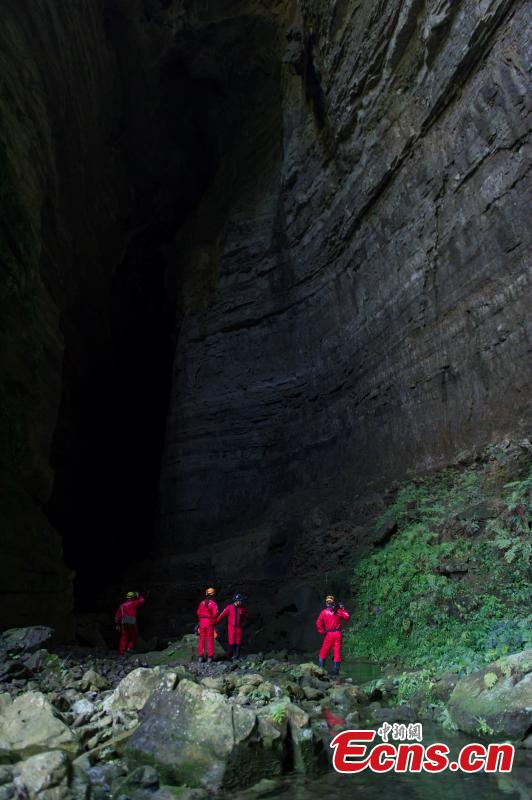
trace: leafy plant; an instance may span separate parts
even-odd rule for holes
[[[270,716],[273,722],[279,725],[283,724],[286,719],[287,715],[286,706],[280,703],[272,706]]]
[[[418,672],[410,673],[406,672],[401,674],[398,679],[397,698],[398,704],[406,703],[418,691],[423,691],[429,693],[434,684],[433,675],[431,670],[425,669]]]
[[[489,689],[493,688],[496,684],[498,680],[497,673],[489,672],[484,675],[484,682],[485,686]]]
[[[459,729],[451,717],[448,709],[442,701],[439,701],[434,704],[434,719],[445,729],[449,731],[455,732]]]
[[[491,480],[488,464],[463,471],[449,470],[434,477],[412,482],[401,487],[392,503],[375,523],[375,530],[394,519],[398,530],[385,547],[362,558],[355,567],[353,582],[355,624],[348,635],[348,647],[354,655],[426,669],[452,670],[464,674],[500,657],[523,649],[532,643],[531,618],[527,612],[532,600],[528,566],[532,549],[532,469],[526,478],[498,487]],[[475,510],[480,507],[484,510],[481,517]],[[485,508],[491,509],[491,516],[486,517]],[[401,693],[406,697],[406,683]]]
[[[265,689],[261,689],[259,685],[259,687],[254,687],[247,695],[250,700],[255,702],[259,702],[268,701],[271,696],[269,691]]]
[[[477,723],[477,731],[480,735],[489,736],[494,735],[494,730],[487,722],[483,717],[479,716],[474,718]]]

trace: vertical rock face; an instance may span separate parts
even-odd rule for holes
[[[278,104],[271,90],[267,114],[252,111],[258,87],[247,102],[252,116],[235,136],[240,155],[237,188],[228,180],[216,185],[196,214],[193,245],[180,253],[188,272],[176,358],[162,479],[162,543],[169,549],[198,545],[190,530],[202,531],[207,540],[232,525],[236,532],[269,515],[277,502],[297,511],[355,493],[357,489],[442,464],[461,449],[512,432],[526,431],[530,421],[530,273],[527,264],[527,122],[525,4],[520,2],[339,2],[330,7],[308,0],[295,6],[278,76]],[[217,206],[215,239],[204,234]]]
[[[52,489],[51,447],[61,397],[64,329],[69,311],[77,306],[80,314],[90,305],[89,285],[97,285],[107,267],[108,251],[121,247],[114,228],[120,201],[120,166],[113,161],[113,153],[101,146],[109,134],[116,95],[98,4],[81,3],[66,13],[47,0],[38,6],[25,2],[4,2],[0,40],[2,80],[0,154],[0,188],[2,211],[0,230],[2,335],[1,432],[2,556],[0,570],[1,579],[2,625],[48,621],[65,634],[71,632],[71,575],[62,564],[61,541],[42,511]]]
[[[0,627],[46,621],[67,635],[72,629],[72,575],[62,564],[62,551],[91,587],[99,575],[104,579],[149,539],[165,418],[172,352],[164,284],[164,243],[181,224],[187,198],[194,204],[209,177],[205,165],[211,157],[208,136],[202,148],[195,138],[196,115],[190,99],[194,84],[184,90],[178,73],[172,95],[165,66],[181,13],[180,3],[165,20],[155,17],[156,4],[139,2],[30,3],[6,1],[2,6],[0,126],[1,383],[0,398],[2,557],[0,564]]]
[[[88,576],[147,551],[158,477],[157,552],[166,556],[255,528],[256,549],[278,575],[296,570],[292,550],[308,551],[305,513],[340,515],[354,494],[406,474],[444,464],[460,450],[530,428],[530,289],[527,179],[526,4],[518,0],[413,0],[317,2],[112,0],[66,4],[5,0],[0,41],[2,91],[0,95],[1,437],[2,548],[0,625],[49,622],[69,632],[72,578],[60,555]],[[266,542],[259,526],[278,516],[294,521]]]

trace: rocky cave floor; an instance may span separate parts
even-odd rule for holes
[[[339,678],[311,662],[301,663],[285,652],[249,655],[237,662],[228,661],[218,641],[213,664],[199,664],[195,657],[197,637],[189,634],[162,651],[121,657],[110,651],[77,647],[50,648],[51,629],[37,627],[5,632],[0,639],[0,800],[61,800],[71,798],[78,800],[169,800],[176,797],[192,800],[249,790],[249,797],[278,797],[288,773],[311,779],[330,771],[328,745],[333,734],[343,729],[420,721],[447,727],[439,733],[444,742],[452,729],[472,733],[482,718],[486,737],[498,741],[511,739],[517,744],[515,765],[522,774],[530,776],[532,738],[529,702],[532,650],[508,656],[465,678],[449,673],[439,676],[430,688],[414,692],[406,704],[400,697],[406,674],[415,683],[416,673],[385,673],[382,678],[358,685],[344,668]],[[510,791],[529,792],[526,778]]]

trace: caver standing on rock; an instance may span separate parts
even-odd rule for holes
[[[118,652],[121,655],[135,647],[139,638],[139,632],[137,622],[137,611],[144,603],[146,599],[137,592],[128,592],[126,596],[126,600],[119,606],[115,614],[115,623],[120,633],[120,638]]]
[[[234,659],[239,659],[243,632],[243,624],[248,615],[247,609],[243,605],[244,597],[240,594],[235,594],[232,601],[216,619],[216,624],[227,617],[228,627],[229,656]]]
[[[342,638],[342,622],[349,620],[350,616],[341,603],[337,603],[333,595],[328,595],[325,600],[326,604],[326,608],[321,611],[316,622],[317,629],[319,634],[324,636],[322,646],[319,655],[319,663],[321,667],[325,667],[325,661],[331,649],[333,649],[333,672],[338,674],[340,670]]]
[[[207,659],[208,663],[212,662],[214,655],[214,646],[215,632],[214,628],[218,615],[218,606],[214,599],[216,592],[214,588],[210,587],[205,591],[205,599],[201,601],[198,607],[197,612],[199,628],[199,640],[198,649],[199,661],[203,663],[205,656],[205,645],[207,650]]]

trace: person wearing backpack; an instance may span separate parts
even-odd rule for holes
[[[115,614],[115,624],[120,633],[120,637],[118,651],[120,655],[124,655],[128,651],[132,650],[137,644],[139,637],[139,633],[137,621],[137,611],[145,602],[145,598],[137,592],[128,592],[124,601],[118,608]]]
[[[349,620],[350,616],[342,604],[336,602],[334,595],[328,595],[325,600],[326,604],[325,608],[321,611],[316,621],[316,626],[319,634],[323,636],[323,640],[319,655],[319,666],[325,667],[325,661],[332,648],[333,651],[333,673],[338,674],[340,670],[342,639],[342,623]]]
[[[199,604],[197,610],[199,639],[198,648],[198,660],[201,662],[205,661],[205,648],[207,652],[207,662],[212,663],[214,655],[215,624],[218,616],[218,606],[214,599],[216,592],[214,588],[210,587],[205,591],[205,597]]]
[[[217,624],[227,617],[228,631],[229,657],[235,660],[240,658],[240,651],[243,633],[243,624],[248,615],[247,609],[243,605],[244,597],[238,593],[234,595],[232,603],[228,604],[222,612],[217,618],[215,624]]]

